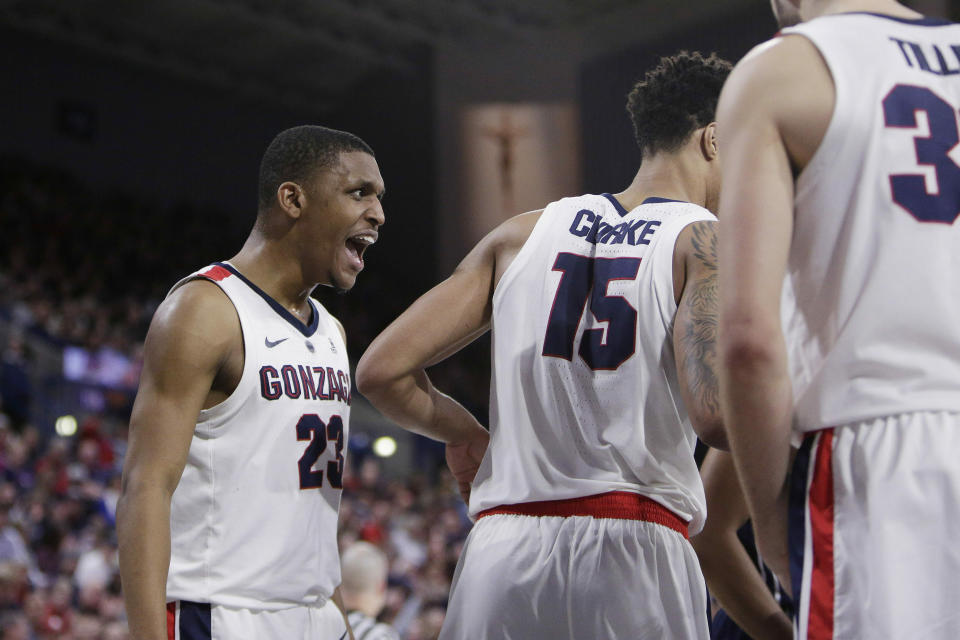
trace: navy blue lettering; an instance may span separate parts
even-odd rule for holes
[[[960,67],[952,69],[950,68],[946,59],[941,50],[937,45],[932,45],[937,58],[940,69],[939,74],[944,76],[960,74]]]
[[[646,223],[643,231],[640,236],[638,240],[638,244],[649,244],[648,236],[655,232],[660,225],[662,221],[654,220]]]
[[[652,234],[661,223],[657,221],[638,220],[630,222],[623,222],[614,226],[603,221],[602,217],[585,209],[578,212],[569,230],[573,235],[584,238],[586,242],[593,244],[608,244],[612,245],[626,243],[632,246],[650,244],[648,236]]]
[[[585,237],[586,241],[592,244],[597,244],[597,237],[599,228],[604,224],[601,216],[597,215],[588,233]]]
[[[587,257],[569,253],[559,253],[551,270],[561,272],[561,276],[549,317],[541,355],[572,360],[577,331],[591,287],[592,269],[592,261]]]
[[[604,244],[608,243],[614,235],[616,228],[606,223],[602,223],[598,235],[598,243]]]
[[[633,246],[639,245],[639,239],[636,233],[647,221],[639,220],[634,222],[630,223],[626,231],[627,237],[627,243]]]
[[[344,467],[344,458],[342,454],[344,443],[344,426],[340,416],[334,415],[329,420],[326,429],[327,442],[332,441],[335,443],[335,449],[336,459],[327,463],[327,476],[330,486],[337,489],[343,489],[342,479]]]
[[[298,461],[299,478],[301,490],[308,489],[321,488],[323,481],[323,470],[313,470],[313,466],[321,454],[325,451],[327,444],[326,427],[317,414],[303,414],[296,425],[296,435],[298,441],[309,441],[309,444]]]
[[[607,323],[606,329],[589,329],[584,331],[578,354],[592,370],[614,370],[635,353],[637,312],[624,297],[607,295],[608,284],[614,280],[631,280],[636,279],[641,262],[641,258],[618,258],[614,259],[594,258],[568,253],[558,253],[552,269],[562,273],[548,320],[542,355],[572,360],[577,333],[586,304],[590,299],[590,309],[596,320]]]
[[[888,37],[892,42],[896,43],[900,50],[908,67],[912,68],[919,67],[920,70],[940,76],[960,75],[960,44],[949,45],[949,50],[953,55],[950,61],[939,44],[925,44],[908,41],[893,37]],[[930,66],[934,56],[936,60],[936,67]],[[953,67],[949,66],[953,63]]]
[[[342,394],[341,398],[346,404],[350,404],[352,394],[351,385],[349,380],[349,376],[342,371],[338,371],[337,375],[338,375],[339,384]]]
[[[617,225],[613,228],[613,233],[609,244],[621,244],[624,240],[627,233],[628,223],[624,222]]]
[[[590,329],[585,331],[580,343],[579,354],[592,370],[615,370],[635,353],[637,312],[623,296],[609,296],[607,290],[611,281],[636,279],[641,262],[640,258],[597,259],[594,262],[593,285],[590,296],[590,309],[593,315],[598,321],[607,322],[607,329]]]
[[[909,42],[908,44],[916,59],[921,70],[931,72],[932,71],[920,45],[921,44]]]
[[[960,215],[960,169],[949,154],[960,141],[955,107],[928,88],[910,85],[896,85],[882,102],[886,128],[918,128],[917,111],[926,112],[930,135],[924,137],[914,136],[914,147],[918,164],[933,167],[936,181],[929,191],[924,174],[894,174],[889,177],[894,201],[921,222],[931,222],[953,224]]]
[[[318,394],[317,398],[321,400],[328,400],[332,397],[329,393],[324,391],[325,369],[316,365],[313,369],[314,373],[317,377],[316,389]]]
[[[597,217],[595,213],[587,209],[583,209],[578,211],[569,230],[574,235],[580,237],[585,237],[589,232],[591,228],[591,224]]]
[[[262,397],[268,400],[274,400],[280,397],[282,390],[279,381],[279,375],[276,369],[271,366],[263,366],[260,370],[261,393]]]
[[[341,390],[337,376],[336,370],[331,367],[327,367],[327,376],[330,387],[329,391],[329,395],[331,398],[335,395],[342,401],[344,401],[344,395]]]
[[[287,364],[282,366],[279,371],[274,366],[266,365],[260,368],[260,390],[262,397],[268,400],[275,400],[283,396],[293,399],[316,400],[328,400],[337,399],[349,405],[352,401],[352,388],[349,372],[329,367]]]
[[[312,376],[310,367],[302,365],[299,365],[298,367],[302,384],[304,399],[318,399],[317,390]]]
[[[284,388],[284,392],[287,397],[294,399],[299,398],[301,394],[301,390],[300,383],[296,369],[291,365],[284,365],[281,370]]]
[[[904,57],[908,67],[914,67],[906,47],[907,43],[904,41],[890,36],[890,40],[897,43]]]

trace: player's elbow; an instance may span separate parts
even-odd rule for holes
[[[699,439],[706,445],[713,448],[728,451],[729,447],[726,430],[722,419],[719,410],[693,413],[690,416],[692,426]]]
[[[747,319],[740,319],[721,323],[717,346],[721,369],[729,374],[751,373],[763,370],[778,359],[778,340],[779,328],[770,323],[765,323]]]
[[[372,401],[388,387],[394,377],[390,369],[383,358],[379,358],[372,349],[368,349],[361,358],[357,365],[355,377],[355,382],[359,392]]]

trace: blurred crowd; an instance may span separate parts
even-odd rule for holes
[[[128,637],[118,571],[115,518],[126,432],[122,424],[87,418],[74,438],[43,438],[34,426],[15,431],[4,414],[0,414],[0,555],[0,639],[5,640],[122,640]],[[436,638],[442,623],[452,574],[470,523],[450,477],[444,472],[437,483],[420,476],[385,481],[375,457],[351,456],[345,481],[338,536],[343,551],[358,539],[372,543],[387,553],[390,563],[387,604],[379,620],[392,624],[405,640],[428,640]]]
[[[180,205],[160,206],[108,190],[92,188],[57,170],[32,165],[20,159],[0,158],[0,211],[6,231],[0,235],[0,640],[92,639],[121,640],[128,636],[117,568],[115,517],[131,403],[137,382],[143,341],[151,316],[171,285],[179,278],[212,261],[229,257],[238,250],[254,218]],[[393,625],[405,640],[427,640],[438,637],[454,567],[470,524],[450,477],[442,467],[442,449],[423,441],[433,463],[406,477],[386,478],[368,448],[354,450],[346,475],[338,536],[343,550],[359,539],[375,544],[388,554],[390,565],[387,604],[379,619]],[[365,272],[354,292],[342,297],[323,290],[314,294],[346,325],[354,362],[377,333],[420,293],[389,281],[389,264]],[[55,436],[52,425],[36,421],[35,408],[47,401],[38,385],[36,344],[58,353],[59,375],[92,388],[108,401],[84,405],[75,436]],[[485,421],[489,371],[488,356],[483,342],[434,370],[436,381]]]

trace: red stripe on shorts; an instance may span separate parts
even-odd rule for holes
[[[673,529],[688,539],[688,523],[658,502],[639,494],[629,492],[615,491],[596,495],[562,500],[531,502],[497,506],[480,512],[477,518],[493,515],[516,515],[558,517],[587,516],[598,518],[628,519],[655,523]]]
[[[175,640],[176,630],[176,602],[171,602],[166,605],[167,613],[167,640]]]
[[[834,502],[832,460],[832,449],[833,429],[825,429],[821,434],[817,450],[814,472],[809,491],[809,508],[813,558],[810,585],[810,599],[807,640],[828,640],[834,638],[834,598],[835,594],[834,559]]]

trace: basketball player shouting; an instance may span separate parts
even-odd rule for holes
[[[131,420],[131,434],[118,513],[121,575],[132,635],[135,640],[346,638],[349,633],[343,610],[332,602],[341,578],[336,533],[350,406],[349,366],[342,325],[308,295],[318,283],[350,290],[363,267],[364,249],[375,241],[384,216],[380,200],[385,188],[372,150],[355,135],[316,126],[303,126],[281,132],[269,146],[261,162],[257,222],[241,251],[229,261],[208,266],[178,283],[158,309],[146,338],[144,369]]]

